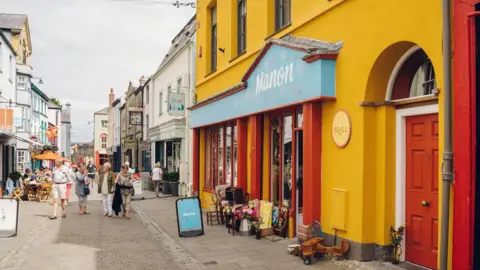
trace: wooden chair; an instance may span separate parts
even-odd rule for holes
[[[10,197],[13,198],[18,199],[16,200],[22,201],[21,197],[25,194],[24,193],[22,189],[17,187],[16,187],[12,193]]]
[[[37,200],[37,192],[39,187],[34,185],[27,185],[26,187],[28,200],[30,201],[34,201]]]
[[[220,217],[220,215],[218,209],[216,210],[218,211],[207,211],[206,213],[207,221],[207,225],[212,226],[213,226],[213,221],[216,221],[217,224],[221,224]]]
[[[37,194],[38,200],[41,202],[47,202],[50,196],[52,189],[52,183],[50,182],[43,182],[39,188],[38,186]]]

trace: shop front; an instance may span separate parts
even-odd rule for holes
[[[185,118],[181,119],[173,119],[158,126],[154,127],[149,130],[149,136],[151,144],[151,148],[150,152],[152,165],[158,162],[160,163],[165,172],[169,173],[174,172],[180,172],[180,169],[183,155],[182,154],[183,149],[182,145],[185,145]]]
[[[342,46],[341,42],[331,43],[291,37],[284,40],[273,40],[268,42],[243,77],[240,83],[223,92],[192,107],[191,123],[194,130],[194,158],[200,157],[194,164],[194,185],[199,188],[203,208],[207,208],[211,203],[211,196],[217,186],[225,185],[242,188],[249,196],[251,200],[257,199],[270,201],[275,205],[287,205],[294,213],[289,226],[289,235],[293,238],[298,224],[310,224],[316,220],[320,220],[321,198],[322,152],[322,107],[325,102],[335,101],[336,58]],[[195,175],[195,165],[198,165],[198,175]]]

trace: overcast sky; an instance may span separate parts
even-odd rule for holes
[[[93,139],[93,124],[87,123],[93,120],[93,113],[108,106],[108,90],[113,87],[117,97],[124,95],[130,80],[138,79],[143,75],[149,76],[154,72],[167,52],[172,40],[195,13],[195,9],[190,7],[177,8],[170,4],[147,4],[148,1],[170,3],[177,2],[171,0],[0,0],[0,13],[23,13],[28,15],[32,40],[32,65],[36,76],[43,78],[44,84],[38,85],[48,96],[57,98],[64,104],[68,102],[72,103],[72,142],[85,142]],[[179,2],[195,2],[187,0],[182,0]]]

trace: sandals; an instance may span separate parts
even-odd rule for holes
[[[64,214],[66,213],[62,214],[62,218],[66,218],[66,214]]]
[[[86,211],[82,213],[86,215],[92,214],[90,212]]]
[[[49,219],[52,220],[56,220],[57,218],[57,216],[50,216]]]

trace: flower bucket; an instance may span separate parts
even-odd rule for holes
[[[249,224],[247,219],[242,219],[241,222],[240,227],[240,231],[243,232],[248,232],[249,230]]]

